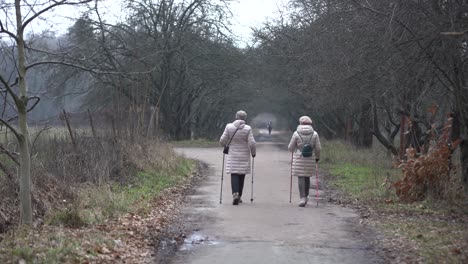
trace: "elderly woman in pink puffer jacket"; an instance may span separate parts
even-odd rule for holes
[[[292,169],[292,176],[298,177],[298,184],[300,196],[300,201],[299,206],[303,207],[307,204],[309,197],[310,181],[310,177],[314,175],[315,171],[314,161],[318,162],[320,158],[320,154],[321,146],[318,134],[312,127],[312,120],[307,116],[303,116],[299,118],[299,125],[294,133],[288,146],[289,151],[293,152]],[[301,151],[305,143],[312,145],[314,155],[307,157],[303,157]]]
[[[242,202],[241,198],[243,191],[245,175],[251,173],[250,156],[255,157],[256,155],[256,144],[251,127],[246,124],[247,113],[241,110],[236,113],[236,120],[232,123],[227,124],[223,133],[220,139],[220,143],[223,147],[229,144],[229,152],[226,164],[226,173],[231,175],[231,185],[233,196],[233,205],[237,205]]]

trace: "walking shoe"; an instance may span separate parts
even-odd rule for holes
[[[233,193],[233,205],[238,205],[239,203],[240,198],[239,197],[239,193],[235,192],[237,193]]]
[[[243,203],[243,202],[240,196],[239,197],[239,203]]]
[[[301,197],[299,205],[299,207],[305,207],[305,206],[307,202],[305,197]]]
[[[305,200],[305,204],[307,204],[309,200],[309,196],[307,196]]]

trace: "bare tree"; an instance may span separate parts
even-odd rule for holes
[[[236,84],[245,57],[232,43],[225,19],[229,14],[223,1],[202,0],[180,1],[167,0],[161,1],[134,1],[126,1],[129,18],[124,22],[115,25],[107,24],[100,19],[94,20],[84,17],[70,29],[68,36],[71,46],[82,44],[80,49],[74,51],[82,54],[87,58],[88,68],[98,67],[102,71],[122,72],[122,76],[113,75],[99,76],[89,94],[89,103],[101,107],[113,104],[118,122],[128,115],[127,110],[140,112],[136,126],[141,135],[151,136],[162,130],[174,138],[179,139],[191,137],[206,132],[219,118],[213,118],[214,107],[218,107],[233,91],[244,87]],[[201,122],[207,116],[211,117]]]
[[[257,35],[262,50],[274,63],[284,74],[272,75],[273,83],[285,84],[290,94],[298,95],[292,98],[293,107],[311,113],[326,136],[332,135],[351,140],[359,146],[367,146],[371,141],[371,134],[392,153],[404,158],[405,148],[410,146],[422,152],[430,130],[442,127],[444,117],[450,110],[455,120],[453,139],[460,138],[461,160],[465,190],[468,190],[468,157],[466,117],[468,102],[467,73],[468,5],[466,1],[450,0],[446,1],[428,0],[421,1],[339,0],[294,0],[289,2],[291,10],[288,20],[281,20],[276,23],[267,25]],[[395,144],[395,137],[400,134],[400,147]]]
[[[40,65],[51,63],[58,63],[51,61],[28,61],[28,51],[32,48],[28,44],[25,36],[27,28],[34,22],[42,17],[47,13],[51,13],[54,8],[65,5],[72,6],[82,5],[90,2],[93,0],[80,0],[70,1],[66,0],[52,1],[27,1],[16,0],[12,1],[2,1],[0,4],[0,10],[4,15],[0,20],[0,37],[5,38],[12,43],[8,44],[3,44],[12,47],[12,59],[15,63],[15,67],[14,71],[7,74],[0,74],[1,92],[12,98],[12,107],[17,116],[9,119],[1,118],[0,121],[12,131],[19,145],[19,169],[20,187],[21,221],[21,225],[30,225],[33,221],[32,217],[31,194],[31,156],[30,135],[28,127],[28,112],[32,111],[39,101],[39,97],[30,95],[28,91],[27,75],[31,69]],[[17,119],[17,127],[13,125],[12,121]]]

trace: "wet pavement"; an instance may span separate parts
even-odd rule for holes
[[[251,203],[251,175],[246,175],[243,199],[243,203],[237,206],[232,205],[232,197],[230,189],[230,175],[224,175],[222,204],[220,204],[220,193],[222,154],[222,148],[181,148],[176,151],[190,158],[201,160],[209,165],[204,172],[208,175],[196,188],[195,193],[187,198],[188,200],[183,210],[182,221],[190,230],[176,254],[166,263],[237,263],[353,263],[384,263],[383,259],[378,256],[371,243],[376,238],[358,224],[358,216],[353,210],[326,203],[326,199],[321,199],[318,208],[313,197],[304,209],[297,206],[299,200],[297,180],[293,179],[292,203],[289,203],[290,173],[290,153],[275,143],[262,142],[258,144],[257,156],[255,160],[253,194],[253,203]],[[326,193],[320,191],[321,197],[326,197]],[[315,177],[311,177],[311,183],[315,183]],[[311,195],[315,195],[315,190],[311,189]]]

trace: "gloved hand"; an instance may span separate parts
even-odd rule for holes
[[[255,158],[257,156],[254,154],[252,154],[252,157]]]
[[[317,164],[319,161],[319,159],[316,159]]]

